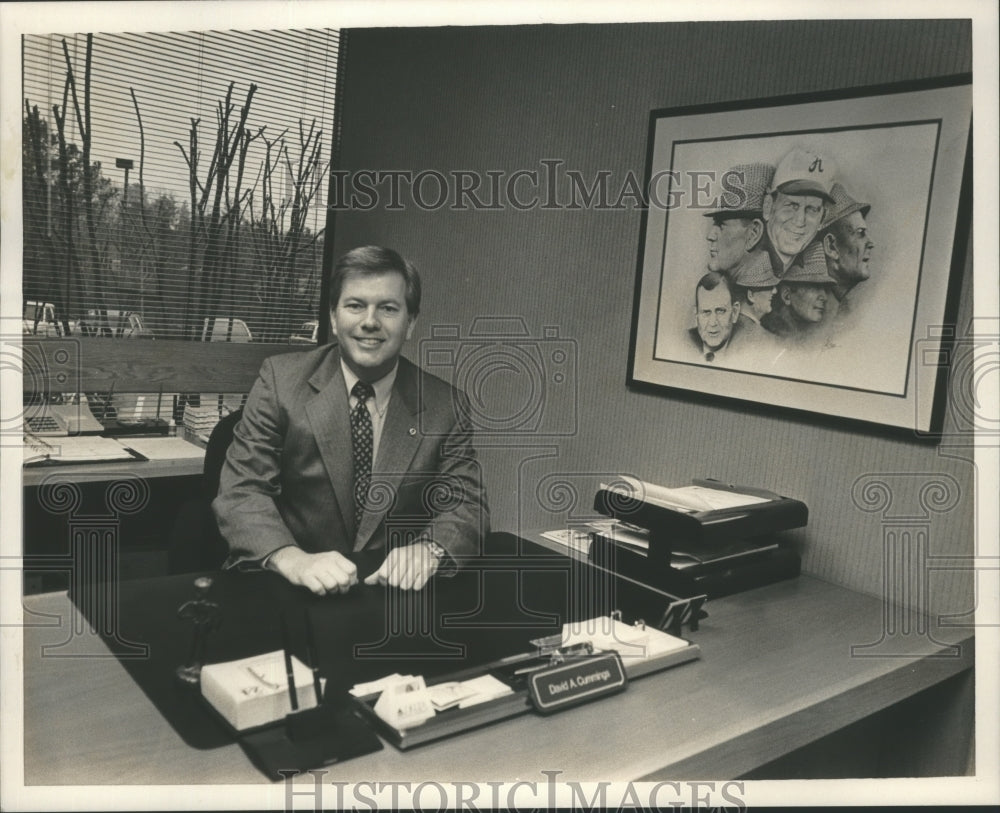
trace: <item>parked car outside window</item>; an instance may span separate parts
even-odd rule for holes
[[[207,318],[203,321],[202,341],[209,340],[215,342],[221,342],[225,341],[241,343],[253,342],[253,336],[245,320],[233,317],[217,317],[211,321],[212,326],[211,337],[207,336],[211,319]]]
[[[108,330],[113,338],[138,338],[151,339],[155,338],[154,332],[146,326],[144,319],[141,313],[135,311],[112,309],[105,309],[105,318],[101,317],[97,310],[89,310],[80,322],[80,328],[83,335],[95,336],[106,335],[104,331]]]
[[[305,322],[289,336],[289,344],[300,345],[318,344],[318,329],[319,325],[318,320],[309,320]]]
[[[24,306],[22,324],[22,330],[24,335],[47,336],[63,336],[63,326],[55,319],[55,311],[53,303],[32,301],[25,301]]]

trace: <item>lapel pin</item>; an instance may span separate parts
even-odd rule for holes
[[[416,429],[415,427],[411,427],[410,429],[409,427],[409,432],[410,436],[415,436],[416,434]]]

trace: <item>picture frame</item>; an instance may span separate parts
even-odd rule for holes
[[[644,190],[647,196],[639,239],[627,381],[631,388],[727,399],[892,427],[926,437],[940,431],[954,311],[971,221],[971,75],[823,93],[655,110],[650,113]]]

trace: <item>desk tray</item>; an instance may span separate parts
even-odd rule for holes
[[[462,709],[455,707],[438,712],[431,718],[417,727],[401,730],[390,725],[375,713],[374,706],[379,697],[378,692],[353,699],[363,715],[370,721],[380,735],[401,750],[455,735],[534,710],[528,695],[527,675],[514,675],[514,670],[525,663],[539,657],[534,653],[513,656],[480,666],[458,671],[429,681],[427,685],[471,679],[489,673],[513,689],[511,694]],[[626,666],[626,674],[631,679],[667,669],[700,658],[700,647],[689,641],[687,647]]]

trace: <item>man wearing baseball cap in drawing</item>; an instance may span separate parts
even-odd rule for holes
[[[831,193],[835,170],[832,160],[815,152],[796,148],[783,157],[775,170],[769,194],[763,198],[762,213],[765,224],[765,234],[761,244],[771,258],[773,271],[778,278],[784,278],[794,263],[801,263],[801,254],[812,241],[818,232],[824,217],[826,205],[835,203]]]
[[[703,214],[711,220],[706,236],[709,251],[708,270],[727,274],[744,261],[760,242],[764,233],[764,223],[762,215],[763,200],[774,173],[774,166],[762,163],[737,164],[725,172],[721,179],[723,191],[718,200],[719,208]]]
[[[833,184],[831,191],[833,202],[828,208],[818,237],[825,253],[828,273],[835,282],[833,293],[837,303],[839,316],[846,315],[851,306],[850,292],[859,284],[870,277],[869,263],[875,244],[871,239],[866,218],[871,208],[870,204],[855,200],[839,182]]]

